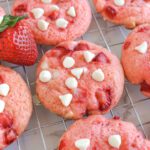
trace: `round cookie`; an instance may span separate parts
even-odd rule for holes
[[[138,27],[134,29],[132,33],[128,36],[123,46],[122,51],[122,62],[125,73],[127,78],[131,83],[136,84],[140,84],[141,86],[141,90],[143,93],[145,95],[149,97],[150,97],[150,25],[146,24],[144,25],[138,26]]]
[[[120,120],[110,119],[106,119],[99,115],[95,116],[91,116],[86,119],[82,119],[77,121],[65,132],[61,138],[58,150],[69,150],[71,147],[71,150],[118,150],[116,149],[123,150],[149,150],[150,148],[150,141],[144,139],[142,135],[136,128],[132,123],[124,122]]]
[[[60,44],[51,50],[46,53],[41,60],[38,66],[37,71],[36,88],[36,92],[40,100],[44,105],[47,108],[51,111],[59,115],[69,119],[75,119],[82,118],[86,114],[103,114],[107,112],[117,104],[121,96],[123,91],[124,81],[124,77],[122,68],[120,63],[116,56],[112,55],[110,52],[103,48],[94,44],[84,41],[77,41],[79,42],[72,41],[68,41]]]
[[[127,28],[133,28],[137,26],[138,25],[145,23],[150,23],[150,1],[148,0],[107,0],[93,0],[94,3],[97,11],[98,12],[104,17],[104,19],[108,20],[116,24],[124,25]]]
[[[87,30],[90,24],[91,20],[91,11],[88,3],[87,0],[61,0],[63,1],[57,0],[48,0],[50,1],[44,0],[35,0],[37,1],[31,0],[26,0],[22,1],[18,0],[15,0],[12,12],[14,16],[15,15],[21,15],[26,14],[30,17],[27,20],[35,36],[36,41],[40,44],[53,45],[57,44],[63,41],[72,40],[77,38],[84,34]]]
[[[1,66],[0,67],[0,149],[3,149],[17,139],[20,134],[24,131],[27,126],[28,123],[32,112],[32,101],[30,93],[28,88],[26,84],[19,74],[12,70],[12,69]]]

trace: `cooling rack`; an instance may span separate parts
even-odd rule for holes
[[[36,96],[35,91],[35,73],[37,64],[40,59],[45,52],[51,48],[47,46],[40,45],[38,46],[39,52],[39,57],[37,62],[34,66],[28,67],[20,66],[4,62],[1,62],[1,64],[8,66],[20,73],[24,79],[27,83],[32,93],[34,110],[32,115],[31,120],[27,128],[20,138],[16,142],[9,146],[6,150],[57,150],[58,143],[61,136],[74,121],[68,121],[50,112],[43,107],[39,102]],[[139,91],[139,86],[131,85],[126,79],[125,83],[124,92],[122,97],[119,103],[116,107],[111,110],[111,112],[106,114],[105,117],[110,118],[115,115],[120,116],[123,120],[131,122],[135,124],[137,128],[141,131],[146,138],[150,138],[150,108],[149,110],[150,104],[150,100],[142,95]],[[120,26],[115,25],[104,21],[99,14],[97,14],[92,3],[92,0],[88,0],[91,6],[92,12],[92,16],[93,16],[91,25],[87,33],[78,39],[82,39],[90,41],[107,48],[110,51],[115,54],[119,59],[121,54],[121,47],[123,42],[130,31]],[[0,5],[5,9],[7,13],[11,13],[11,7],[13,3],[13,0],[0,0]]]

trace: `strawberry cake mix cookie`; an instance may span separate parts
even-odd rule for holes
[[[82,118],[86,114],[102,114],[107,112],[118,103],[123,91],[124,81],[124,77],[122,68],[120,63],[118,59],[108,51],[101,47],[91,43],[84,41],[77,41],[79,42],[72,41],[62,43],[46,53],[41,60],[38,66],[37,70],[36,91],[40,101],[44,104],[46,108],[59,115],[69,119],[75,119]]]
[[[146,140],[142,135],[136,128],[132,123],[124,122],[120,120],[110,119],[109,120],[97,115],[98,116],[91,116],[86,119],[82,119],[75,122],[64,134],[61,138],[58,150],[70,150],[71,147],[71,150],[118,150],[149,150],[150,148],[150,141]]]
[[[123,25],[128,28],[133,28],[137,26],[138,25],[145,23],[150,23],[150,1],[148,0],[93,0],[96,8],[97,12],[101,13],[101,14],[104,18],[105,19],[110,21],[114,23]]]
[[[12,13],[15,15],[20,15],[27,14],[30,18],[26,20],[30,25],[35,36],[36,41],[41,44],[52,45],[54,45],[67,40],[72,40],[84,34],[87,30],[90,24],[91,20],[91,13],[89,5],[87,1],[88,0],[25,0],[21,1],[19,0],[15,0]]]
[[[126,76],[127,76],[128,80],[134,84],[140,84],[142,93],[147,96],[150,97],[150,25],[146,24],[144,25],[138,26],[132,33],[128,36],[123,46],[122,55],[122,62]]]
[[[0,67],[0,148],[1,150],[10,144],[17,139],[20,134],[24,131],[29,121],[32,111],[32,101],[31,96],[26,84],[25,83],[18,73],[8,68],[1,66]]]

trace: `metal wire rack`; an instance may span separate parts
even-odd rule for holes
[[[32,117],[27,129],[18,140],[7,148],[5,150],[34,150],[32,149],[41,150],[57,150],[58,143],[61,136],[74,121],[68,121],[52,113],[47,110],[41,105],[37,99],[35,92],[35,76],[33,75],[33,71],[35,74],[37,63],[30,67],[19,66],[5,62],[1,62],[1,64],[8,66],[20,73],[27,83],[32,92],[34,109]],[[105,117],[110,118],[115,115],[120,116],[123,120],[133,122],[137,127],[142,132],[145,137],[150,138],[150,118],[148,114],[150,114],[150,110],[149,108],[150,104],[150,100],[142,95],[139,91],[139,86],[132,85],[127,81],[125,81],[124,93],[119,103],[116,107],[112,109],[110,113],[106,114]],[[121,52],[121,47],[123,42],[127,35],[130,31],[122,27],[106,22],[101,18],[99,14],[97,14],[92,3],[92,0],[88,0],[91,6],[92,12],[93,17],[91,25],[87,33],[80,38],[86,40],[87,40],[103,46],[116,55],[120,58]],[[11,12],[11,6],[14,0],[0,0],[0,6],[4,8],[8,14]],[[39,56],[38,61],[41,57],[51,47],[39,45]]]

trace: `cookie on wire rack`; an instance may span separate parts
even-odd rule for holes
[[[32,30],[36,40],[39,44],[54,45],[59,43],[63,41],[76,39],[77,38],[84,34],[87,30],[90,24],[91,20],[91,11],[88,3],[87,0],[43,0],[39,1],[29,0],[19,1],[21,0],[15,0],[12,11],[13,15],[21,15],[26,14],[30,17],[27,20]]]
[[[55,113],[65,118],[71,119],[75,119],[82,118],[86,114],[103,114],[107,112],[117,104],[121,96],[123,91],[124,81],[124,76],[122,68],[119,60],[115,56],[105,49],[101,47],[86,41],[68,41],[60,44],[46,53],[41,59],[37,69],[36,86],[36,92],[39,99],[46,108]]]
[[[3,149],[10,144],[16,140],[20,134],[22,134],[25,129],[26,128],[32,113],[32,100],[30,92],[26,84],[19,74],[11,69],[0,65],[0,149]]]
[[[125,122],[120,120],[112,119],[106,119],[99,115],[95,116],[91,116],[85,119],[82,119],[77,121],[72,125],[69,128],[63,135],[60,140],[60,144],[59,145],[58,150],[70,150],[71,147],[71,150],[118,150],[116,149],[123,150],[149,150],[150,148],[150,141],[146,140],[143,136],[136,128],[132,123]]]
[[[148,0],[93,0],[95,6],[98,13],[100,13],[104,18],[104,19],[112,22],[116,24],[124,25],[127,28],[134,28],[138,25],[145,23],[150,23],[150,1]]]
[[[139,26],[132,31],[128,36],[125,42],[124,43],[122,50],[122,62],[125,73],[127,78],[131,83],[136,84],[140,84],[141,88],[141,92],[146,96],[150,97],[150,25],[148,24],[144,24],[140,26]]]

